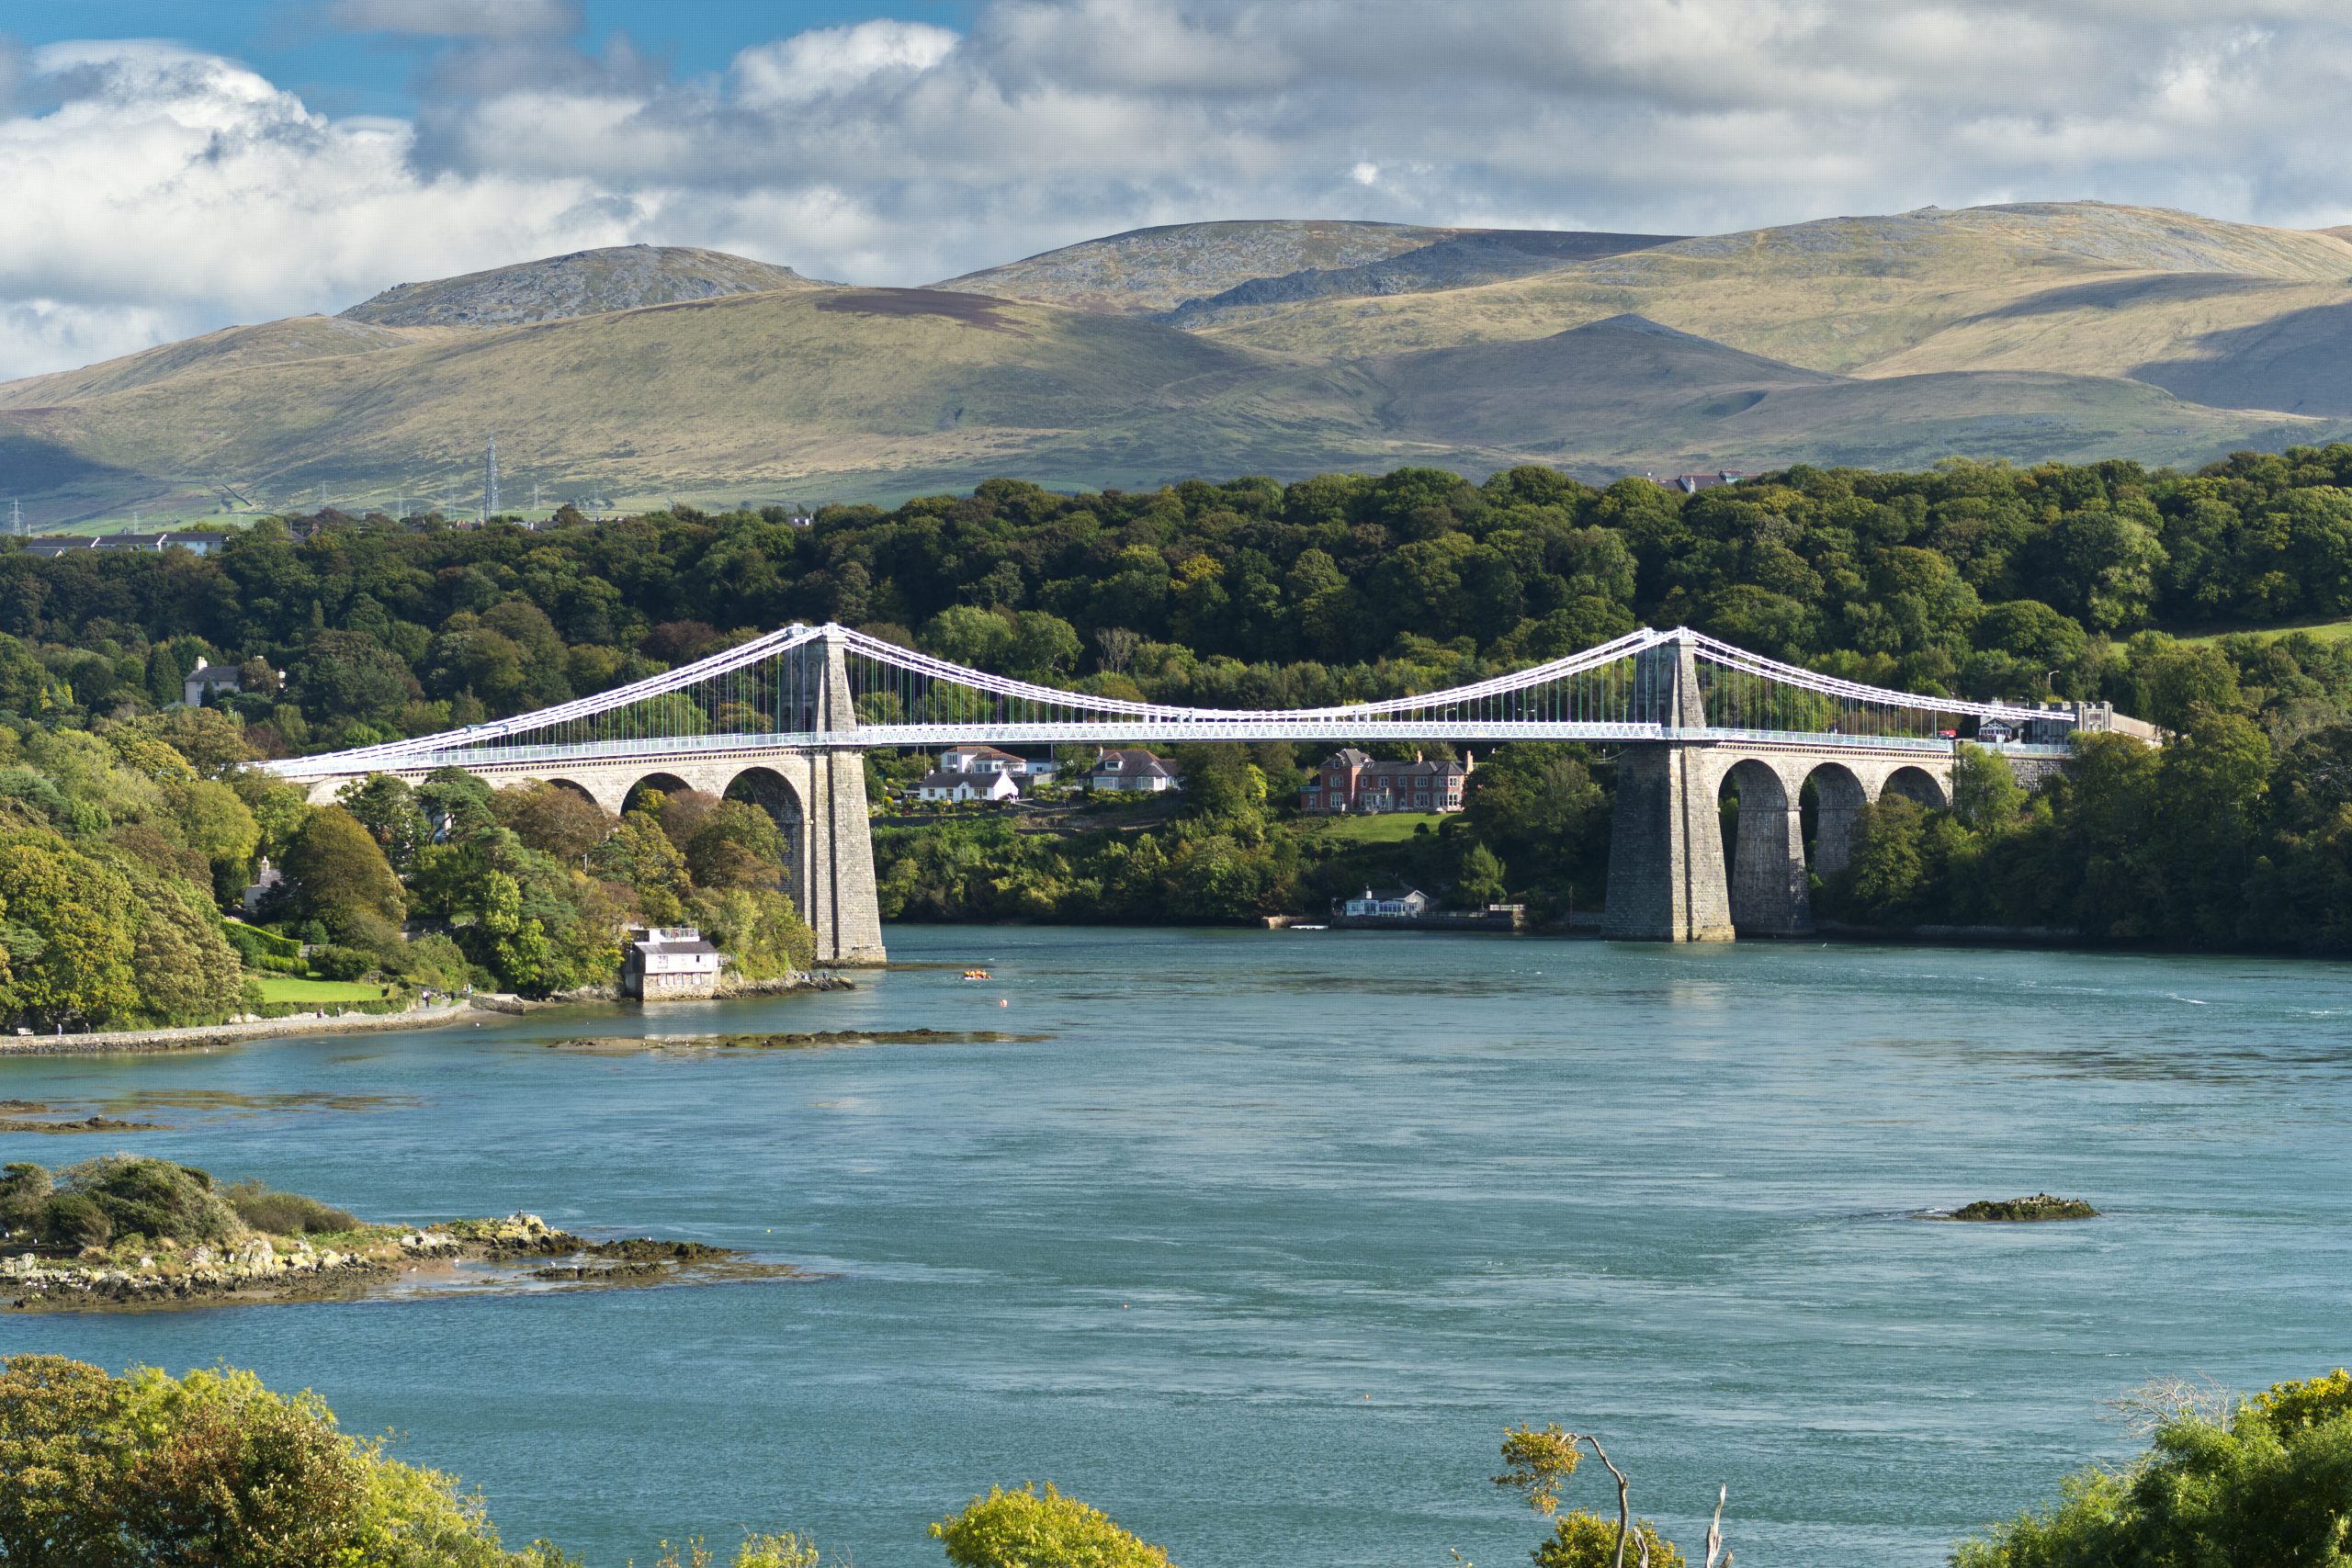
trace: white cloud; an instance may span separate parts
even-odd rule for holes
[[[345,305],[389,284],[594,244],[641,241],[718,245],[855,282],[914,284],[1120,229],[1202,218],[1317,216],[1705,232],[1836,214],[2083,195],[2297,226],[2352,219],[2352,144],[2324,134],[2352,83],[2352,17],[2338,0],[991,0],[964,34],[922,22],[877,19],[751,43],[719,73],[682,79],[616,36],[594,57],[575,47],[577,8],[564,0],[336,0],[343,24],[458,39],[432,57],[417,122],[330,118],[237,63],[152,42],[85,43],[0,57],[0,181],[12,212],[0,235],[0,375],[58,364],[195,327]]]
[[[395,281],[463,271],[526,255],[629,240],[631,228],[599,200],[608,193],[580,178],[421,174],[410,161],[413,132],[404,122],[367,118],[332,121],[233,62],[162,44],[53,46],[32,56],[36,79],[64,100],[46,114],[0,119],[0,185],[11,193],[0,239],[0,371],[23,375],[235,321],[337,309]]]
[[[815,29],[782,40],[744,50],[733,61],[732,72],[741,98],[747,104],[765,106],[800,105],[840,94],[887,74],[922,73],[938,66],[955,48],[959,35],[942,27],[890,20],[876,20],[851,26]]]

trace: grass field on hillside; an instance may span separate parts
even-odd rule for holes
[[[265,1003],[331,1004],[381,1000],[386,991],[379,986],[355,982],[337,982],[287,976],[274,973],[255,974]]]
[[[2320,642],[2328,643],[2352,638],[2352,619],[2324,622],[2258,626],[2234,626],[2179,637],[2180,641],[2192,644],[2211,644],[2233,635],[2253,635],[2268,640],[2294,633],[2306,635]]]
[[[1325,820],[1319,835],[1329,840],[1351,844],[1385,844],[1401,842],[1415,837],[1417,828],[1426,827],[1432,835],[1445,818],[1439,813],[1385,813],[1370,815],[1333,817]]]

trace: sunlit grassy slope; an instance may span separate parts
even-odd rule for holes
[[[1377,222],[1278,220],[1167,225],[1092,240],[934,284],[935,288],[1044,301],[1080,309],[1125,314],[1157,313],[1254,279],[1309,269],[1351,266],[1412,251],[1465,231]]]
[[[1634,311],[1668,325],[1808,368],[1845,373],[1862,370],[1955,327],[2058,288],[2129,276],[2188,274],[2341,287],[2352,275],[2352,244],[2334,235],[2230,224],[2184,214],[2082,202],[1832,220],[1686,241],[1479,288],[1371,299],[1318,300],[1237,313],[1204,330],[1208,336],[1307,355],[1350,355],[1537,337],[1607,316]],[[2036,363],[2028,368],[2089,369],[2089,365]],[[1977,367],[1940,362],[1919,368]]]
[[[1062,488],[1431,462],[1478,473],[1521,461],[1550,462],[1588,477],[1804,462],[1917,467],[1948,456],[2199,463],[2233,448],[2328,439],[2352,425],[2352,246],[2341,235],[2270,230],[2145,209],[2069,203],[1857,218],[1652,245],[1478,287],[1437,287],[1447,266],[1410,259],[1464,231],[1341,222],[1204,223],[1117,235],[915,291],[819,287],[781,267],[690,251],[560,258],[403,290],[376,312],[443,321],[451,310],[594,310],[516,326],[398,325],[313,316],[228,330],[95,367],[0,386],[0,477],[40,525],[196,514],[216,504],[215,481],[272,507],[313,503],[320,486],[370,505],[423,495],[473,504],[484,441],[495,435],[515,502],[526,479],[560,496],[890,498],[1015,473]],[[1414,290],[1167,313],[1178,303],[1306,268]],[[628,299],[779,279],[781,288],[630,309]]]

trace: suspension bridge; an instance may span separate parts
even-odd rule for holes
[[[883,960],[863,759],[868,750],[967,745],[1163,744],[1200,741],[1587,741],[1612,748],[1619,764],[1604,932],[1617,938],[1684,942],[1801,934],[1812,929],[1807,871],[1830,875],[1846,863],[1854,812],[1890,791],[1933,805],[1948,800],[1956,735],[1973,721],[2018,727],[2048,716],[2035,708],[1909,694],[1839,680],[1747,652],[1690,629],[1644,630],[1526,669],[1433,693],[1295,710],[1226,709],[1148,703],[1068,691],[966,668],[835,625],[792,626],[646,680],[524,715],[427,736],[276,761],[268,766],[325,802],[345,784],[379,772],[418,783],[436,768],[461,767],[501,787],[540,781],[575,789],[616,814],[639,788],[695,789],[760,803],[777,817],[792,847],[792,894],[817,932],[820,961],[852,964]],[[2066,745],[2010,743],[1999,747],[2030,767],[2054,767]],[[1717,801],[1728,787],[1738,795],[1734,848],[1727,857]],[[1811,863],[1801,814],[1808,785],[1815,802]]]

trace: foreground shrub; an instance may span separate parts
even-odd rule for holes
[[[1533,1550],[1532,1556],[1538,1568],[1615,1568],[1620,1527],[1615,1519],[1579,1507],[1555,1517],[1553,1534]],[[1685,1568],[1685,1559],[1671,1542],[1661,1538],[1648,1519],[1633,1522],[1623,1560],[1629,1564],[1645,1560],[1654,1568]]]
[[[973,1499],[962,1512],[931,1526],[931,1535],[942,1541],[948,1562],[956,1568],[1169,1568],[1168,1553],[1124,1529],[1103,1513],[1077,1499],[1062,1495],[1048,1483],[1041,1495],[1033,1483],[1012,1493],[997,1487]]]
[[[549,1561],[543,1554],[514,1558],[502,1551],[478,1498],[459,1494],[452,1478],[384,1457],[379,1444],[345,1436],[317,1395],[275,1395],[248,1371],[194,1371],[178,1380],[149,1368],[121,1378],[60,1356],[17,1356],[0,1361],[0,1563],[14,1568],[114,1568],[126,1564],[172,1564],[175,1568],[492,1568]]]
[[[277,1235],[319,1235],[356,1230],[361,1223],[349,1213],[307,1196],[269,1190],[257,1180],[245,1179],[223,1190],[222,1196],[240,1219],[252,1229]]]
[[[311,966],[322,978],[332,981],[350,982],[358,980],[378,967],[374,953],[357,948],[331,943],[313,952],[311,960]]]
[[[2137,1568],[2143,1564],[2309,1564],[2321,1568],[2352,1563],[2352,1376],[2340,1369],[2325,1377],[2276,1385],[2267,1393],[2225,1408],[2173,1389],[2160,1389],[2134,1403],[2148,1421],[2153,1440],[2148,1451],[2120,1470],[2092,1468],[2066,1478],[2059,1505],[2045,1512],[2028,1512],[1960,1545],[1953,1559],[1957,1568]]]
[[[116,1155],[74,1166],[52,1178],[37,1164],[12,1164],[0,1172],[0,1229],[30,1234],[51,1247],[103,1247],[112,1240],[132,1236],[214,1245],[233,1239],[244,1229],[235,1212],[212,1189],[209,1173],[158,1158]]]

